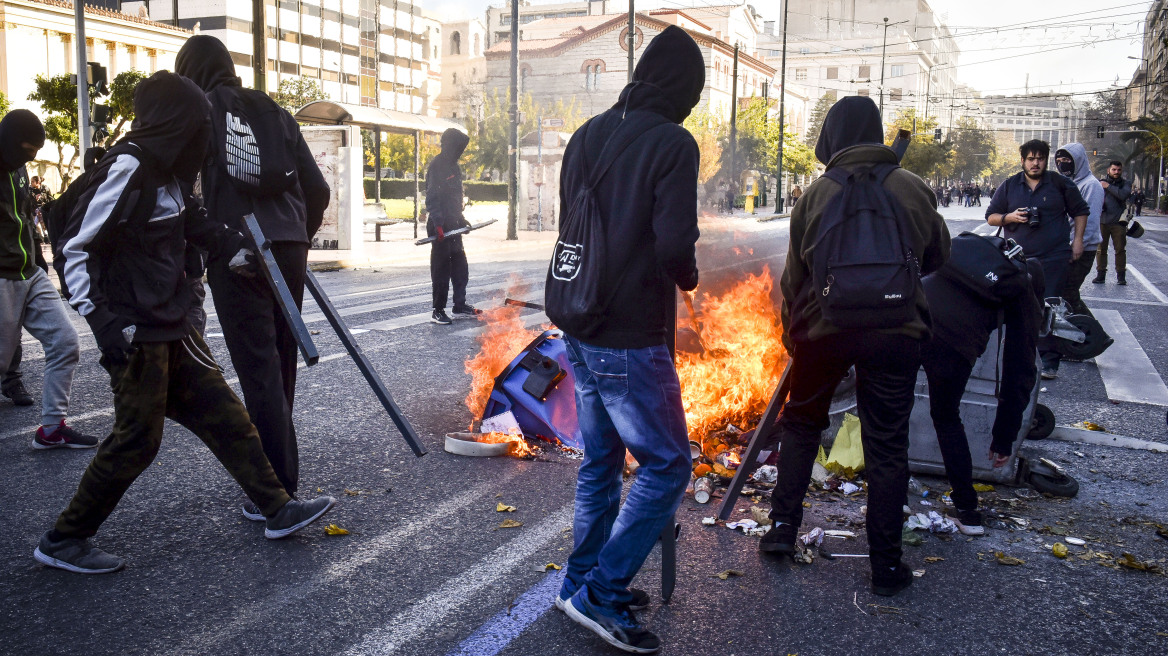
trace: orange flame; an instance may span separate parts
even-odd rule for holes
[[[696,354],[679,353],[676,362],[690,439],[699,438],[732,422],[743,428],[754,425],[770,400],[787,359],[781,344],[782,329],[770,296],[774,283],[768,266],[761,273],[749,276],[719,297],[703,294],[697,319],[702,328],[702,337],[710,351]]]
[[[524,348],[543,331],[539,328],[526,328],[520,315],[523,308],[517,306],[506,305],[486,310],[478,318],[486,324],[482,333],[476,337],[481,349],[474,357],[467,360],[464,365],[465,371],[472,377],[471,388],[465,399],[465,403],[471,414],[472,424],[482,415],[494,384],[494,380],[517,355]],[[526,288],[513,279],[508,288],[508,296],[522,298]]]
[[[482,434],[476,438],[478,442],[489,443],[509,443],[508,454],[518,457],[534,456],[538,453],[535,448],[528,444],[521,433],[490,432]]]

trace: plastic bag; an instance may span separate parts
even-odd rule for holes
[[[864,469],[864,457],[861,436],[861,429],[860,422],[857,416],[847,413],[837,435],[824,465],[828,470],[846,477],[859,472]]]

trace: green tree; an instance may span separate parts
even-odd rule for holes
[[[914,139],[910,144],[901,162],[901,166],[925,179],[945,174],[951,155],[951,145],[947,142],[935,143],[932,139],[927,137],[923,140]],[[915,132],[924,132],[931,136],[938,124],[936,117],[918,117],[915,107],[899,110],[888,128],[886,139],[891,143],[899,129],[913,130],[915,124]]]
[[[804,139],[805,143],[813,148],[816,144],[824,121],[829,110],[836,103],[836,98],[825,93],[817,102],[810,114],[806,134]]]
[[[509,103],[506,95],[497,89],[485,97],[483,108],[483,120],[467,132],[472,136],[468,149],[469,160],[467,170],[475,172],[476,176],[484,171],[508,171],[509,123]],[[539,132],[539,118],[544,117],[554,117],[564,119],[564,124],[558,131],[574,132],[585,120],[579,107],[574,101],[565,103],[562,99],[544,107],[536,102],[529,92],[520,96],[518,105],[521,116],[518,133],[521,143],[531,135]]]
[[[323,91],[318,80],[302,77],[282,78],[273,99],[282,107],[293,114],[299,109],[310,102],[329,99],[329,95]]]
[[[783,160],[783,170],[794,175],[811,175],[815,170],[817,160],[812,147],[801,141],[791,132],[786,132],[784,137]],[[778,142],[777,129],[773,137],[773,149],[769,152],[773,153],[777,152]],[[773,172],[773,167],[766,170]],[[775,158],[771,155],[771,162]]]
[[[8,111],[10,107],[10,103],[8,99],[4,93],[0,91],[0,118],[2,118]]]
[[[111,145],[121,137],[124,129],[134,118],[133,99],[137,84],[147,78],[146,74],[136,70],[130,70],[117,74],[110,85],[110,94],[108,100],[108,104],[111,114],[111,122],[116,121],[113,129],[109,131],[107,145]]]
[[[1019,151],[1019,145],[1014,138],[1012,132],[999,132],[994,132],[994,156],[992,160],[990,176],[991,182],[996,186],[1011,176],[1021,171],[1021,159]]]
[[[75,164],[80,154],[78,147],[77,108],[77,90],[68,73],[52,77],[38,75],[35,79],[35,89],[27,98],[39,103],[46,118],[44,122],[47,140],[56,143],[58,152],[57,170],[62,182],[62,189],[69,184]],[[66,164],[65,147],[72,147],[72,156]]]
[[[725,123],[704,108],[695,110],[685,120],[683,125],[693,136],[698,145],[700,156],[698,175],[698,184],[704,185],[714,178],[720,169],[723,150],[721,140],[726,129]]]
[[[952,175],[961,181],[979,181],[992,171],[997,146],[994,131],[987,129],[976,117],[964,116],[957,120],[955,128],[951,132],[948,140],[953,152],[952,163]]]
[[[383,135],[381,143],[381,164],[383,168],[388,168],[401,172],[412,173],[414,169],[414,139],[412,135],[389,133]],[[423,137],[419,145],[419,170],[424,175],[425,170],[432,158],[437,155],[440,149],[438,144]],[[366,165],[373,168],[376,164],[373,154],[373,146],[371,136],[366,149]]]

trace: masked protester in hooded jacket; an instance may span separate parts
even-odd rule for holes
[[[97,438],[79,432],[65,424],[74,373],[79,357],[78,335],[69,320],[57,290],[37,262],[44,261],[33,235],[33,217],[28,214],[30,186],[25,164],[33,159],[45,140],[45,131],[38,118],[29,111],[17,109],[7,114],[0,122],[0,393],[20,405],[31,405],[35,402],[24,386],[20,369],[22,326],[43,345],[45,353],[41,425],[33,436],[32,445],[34,449],[69,448],[91,448],[97,445]]]
[[[1071,143],[1056,151],[1055,159],[1056,167],[1061,174],[1075,184],[1089,208],[1088,218],[1083,236],[1083,256],[1071,263],[1061,295],[1067,302],[1071,311],[1077,314],[1091,314],[1081,297],[1080,289],[1095,262],[1096,254],[1102,239],[1100,223],[1106,194],[1099,180],[1093,177],[1084,146],[1078,143]],[[1074,228],[1069,230],[1068,242],[1074,238]]]
[[[787,260],[781,281],[783,340],[792,359],[788,373],[791,394],[775,429],[781,442],[777,482],[772,494],[772,528],[759,543],[763,553],[794,554],[796,536],[803,517],[803,502],[822,431],[828,427],[828,412],[833,392],[850,367],[855,366],[860,419],[864,438],[865,469],[869,484],[867,523],[873,593],[892,596],[912,582],[912,571],[900,562],[902,514],[908,478],[908,421],[912,409],[921,345],[930,335],[930,314],[923,290],[917,289],[915,317],[895,328],[842,330],[825,319],[816,300],[821,294],[812,283],[811,270],[822,217],[843,187],[826,175],[810,185],[792,212]],[[898,167],[896,152],[884,145],[880,113],[872,99],[857,96],[840,99],[827,113],[814,153],[830,172],[839,169],[850,171],[860,167]],[[948,259],[950,238],[945,223],[936,209],[936,197],[925,182],[905,169],[893,168],[882,184],[895,201],[900,227],[919,263],[922,276],[936,270]]]
[[[694,138],[680,124],[698,102],[704,85],[705,64],[700,48],[684,30],[670,25],[645,47],[632,78],[613,107],[589,120],[574,133],[566,149],[561,172],[560,218],[600,166],[612,163],[595,188],[606,248],[600,298],[611,298],[604,321],[588,334],[566,334],[565,341],[576,379],[576,408],[585,452],[577,483],[573,551],[568,561],[565,581],[556,602],[568,615],[612,644],[647,654],[660,648],[659,638],[642,627],[631,609],[647,606],[647,594],[628,587],[664,527],[671,524],[690,477],[691,462],[679,384],[670,349],[677,286],[688,292],[699,283],[694,248],[699,235],[696,212],[699,152]],[[621,475],[626,447],[642,466],[624,505],[620,507]],[[629,143],[623,151],[605,153],[605,144]]]
[[[224,126],[213,125],[207,145],[209,156],[200,162],[202,200],[211,219],[244,233],[243,216],[254,213],[298,309],[302,305],[309,245],[321,224],[329,199],[329,189],[293,117],[264,93],[242,87],[229,52],[221,41],[205,34],[189,38],[176,57],[176,72],[191,79],[207,94],[213,121],[224,121]],[[236,276],[222,259],[209,264],[207,276],[224,336],[250,416],[259,431],[267,455],[284,487],[294,495],[298,488],[298,448],[292,416],[297,368],[298,348],[295,336],[283,317],[277,298],[264,278]],[[235,138],[231,112],[242,111],[254,132],[260,170],[277,168],[281,185],[275,193],[253,193],[232,176],[226,141]],[[259,521],[264,517],[252,504],[244,503],[244,516]],[[261,138],[264,133],[278,137],[270,141]]]
[[[445,236],[450,231],[469,226],[463,215],[463,195],[462,174],[458,161],[469,143],[469,136],[452,127],[441,134],[441,152],[434,157],[427,168],[426,183],[427,232],[429,236],[438,238],[432,243],[431,266],[433,297],[432,322],[447,326],[453,322],[445,311],[449,290],[453,286],[453,314],[463,316],[476,316],[482,312],[466,302],[465,295],[469,277],[469,270],[461,235]]]
[[[88,543],[139,474],[149,466],[159,450],[166,417],[196,433],[267,518],[266,537],[284,537],[322,516],[335,501],[327,496],[308,502],[293,501],[274,474],[243,404],[231,390],[201,336],[186,323],[191,294],[185,279],[187,241],[200,245],[214,259],[232,258],[243,262],[242,235],[211,219],[184,189],[193,182],[206,151],[210,108],[201,90],[186,78],[162,71],[138,83],[134,98],[135,119],[129,133],[86,175],[80,201],[75,204],[63,253],[71,303],[90,324],[102,354],[101,364],[110,374],[116,423],[84,473],[75,496],[51,529],[42,536],[33,557],[47,566],[91,574],[114,572],[125,562]]]

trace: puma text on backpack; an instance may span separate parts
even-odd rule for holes
[[[285,110],[263,93],[237,87],[220,86],[207,95],[212,105],[212,156],[240,192],[253,196],[275,196],[283,193],[298,182],[295,142],[290,141],[286,126]]]
[[[820,220],[812,251],[810,265],[814,297],[825,320],[840,329],[879,329],[896,328],[912,321],[917,316],[916,297],[920,282],[919,265],[907,240],[896,199],[884,189],[883,182],[898,166],[892,163],[843,169],[838,167],[824,173],[843,187],[829,202]]]

